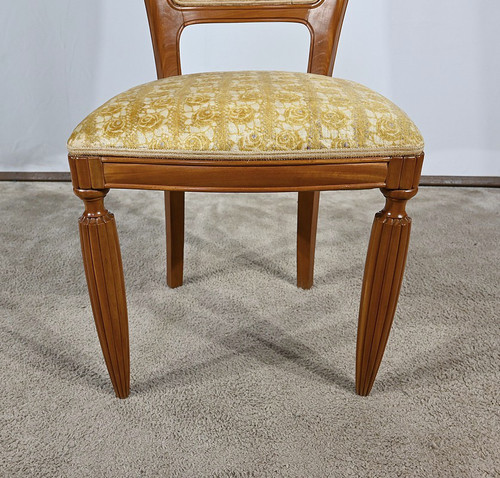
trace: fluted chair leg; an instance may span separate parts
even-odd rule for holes
[[[319,191],[306,191],[298,193],[297,237],[297,287],[304,289],[309,289],[312,287],[314,278],[314,262],[317,226],[319,203]]]
[[[101,346],[110,377],[117,397],[125,398],[129,395],[130,381],[130,369],[128,323],[123,270],[116,226],[113,214],[105,209],[103,200],[109,190],[75,190],[75,194],[82,199],[85,205],[85,210],[79,221],[79,226],[83,260],[92,308],[96,326]]]
[[[169,287],[174,288],[181,286],[183,282],[183,268],[184,246],[184,211],[185,193],[182,191],[165,191],[165,209],[166,231],[167,269],[167,283]]]
[[[360,395],[366,396],[370,393],[384,353],[396,308],[403,276],[410,236],[411,220],[406,213],[405,208],[406,202],[416,194],[417,190],[395,190],[381,189],[386,198],[386,204],[383,210],[376,214],[372,229],[365,267],[359,318],[358,329],[356,364],[356,392]]]

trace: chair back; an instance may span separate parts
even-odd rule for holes
[[[145,0],[154,52],[158,78],[162,78],[181,74],[180,51],[180,36],[186,26],[203,23],[279,22],[293,22],[305,24],[311,34],[311,40],[308,65],[308,72],[317,74],[328,75],[332,74],[342,24],[348,0],[149,0]]]

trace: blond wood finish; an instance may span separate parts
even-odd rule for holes
[[[358,330],[356,365],[356,390],[358,394],[365,396],[369,394],[373,385],[385,348],[394,316],[401,286],[410,236],[411,220],[406,214],[405,207],[407,200],[416,194],[416,190],[402,191],[393,191],[384,189],[383,192],[387,199],[385,208],[375,215],[366,261],[361,300]]]
[[[304,24],[309,30],[311,38],[308,66],[308,72],[317,74],[328,75],[332,74],[343,20],[347,6],[347,0],[322,0],[308,4],[284,5],[244,5],[222,6],[204,5],[193,7],[183,7],[169,0],[145,0],[155,57],[158,79],[181,74],[180,47],[181,33],[186,26],[202,23],[221,23],[286,21]],[[182,258],[176,257],[177,261],[175,265],[170,263],[173,257],[167,250],[167,277],[171,277],[175,287],[182,284],[182,278],[173,278],[173,269],[182,275]],[[167,243],[178,244],[180,234],[172,225],[167,223]],[[180,217],[181,211],[171,210],[165,214],[168,222],[168,214]],[[314,261],[314,243],[310,243],[312,247],[308,253],[313,255],[312,262]],[[315,220],[312,216],[301,220],[310,223]],[[305,257],[304,251],[297,251],[298,257]],[[192,185],[192,190],[207,190]],[[238,191],[238,188],[226,188],[225,191]],[[298,277],[298,283],[302,283],[303,279]],[[316,224],[310,226],[316,231]],[[169,234],[176,235],[169,239]],[[174,247],[180,249],[180,245]]]
[[[319,191],[306,191],[298,193],[297,236],[297,286],[303,289],[310,289],[313,284],[315,247],[320,194]]]
[[[336,160],[330,165],[325,159],[317,162],[300,162],[296,165],[274,162],[257,162],[255,167],[216,161],[199,162],[184,166],[173,160],[156,160],[155,164],[129,158],[100,158],[100,167],[90,168],[88,158],[70,158],[73,184],[79,190],[81,185],[104,182],[105,186],[179,191],[190,190],[263,192],[268,191],[307,191],[313,194],[304,197],[302,215],[299,206],[298,235],[298,253],[305,258],[301,264],[298,254],[298,263],[305,272],[299,274],[300,286],[307,286],[312,282],[313,251],[319,188],[325,190],[381,187],[387,198],[386,208],[376,216],[367,257],[358,331],[357,362],[357,392],[365,396],[369,393],[380,364],[397,303],[409,236],[409,219],[404,211],[405,202],[416,193],[423,159],[423,155],[417,157],[375,158],[368,160]],[[102,204],[105,191],[76,191],[86,202],[86,215],[96,220],[81,224],[84,259],[94,312],[103,351],[117,395],[123,398],[128,392],[128,350],[126,334],[126,315],[114,313],[106,299],[108,291],[103,285],[103,276],[123,294],[122,310],[126,312],[121,261],[115,258],[105,272],[101,272],[107,263],[99,254],[92,262],[93,250],[101,251],[100,236],[87,231],[101,224],[106,225],[104,238],[114,245],[112,252],[120,257],[114,221]],[[116,349],[121,362],[105,348],[105,344],[118,343],[123,345]],[[261,186],[257,181],[257,172],[245,175],[243,171],[252,171],[252,167],[262,172]],[[123,375],[119,365],[126,362],[126,385],[119,381]],[[180,213],[176,219],[172,218],[167,224],[184,224]],[[97,210],[91,196],[83,195],[96,193],[99,200]],[[200,186],[193,186],[193,167]],[[326,181],[320,172],[331,170]],[[123,173],[117,174],[116,166],[123,168]],[[326,168],[314,173],[314,167]],[[101,282],[94,280],[93,276],[101,278]],[[172,212],[172,203],[166,208]],[[310,176],[308,168],[313,171]]]
[[[127,312],[123,271],[118,238],[114,217],[104,206],[103,200],[108,190],[84,190],[76,189],[75,194],[82,199],[85,205],[85,210],[79,221],[79,225],[82,253],[88,287],[95,323],[106,364],[117,397],[124,398],[128,397],[130,387],[129,382],[130,371],[129,358],[129,345]]]
[[[364,397],[370,393],[382,359],[395,313],[404,272],[410,236],[411,220],[405,209],[407,201],[416,194],[424,155],[414,158],[396,158],[389,164],[387,184],[399,189],[381,188],[386,200],[385,208],[376,214],[372,228],[366,261],[361,298],[358,327],[356,362],[356,392]]]
[[[158,78],[162,78],[181,74],[180,49],[179,49],[181,33],[186,26],[202,23],[275,22],[293,22],[305,24],[311,33],[311,43],[308,66],[308,72],[325,75],[332,74],[342,23],[347,5],[347,0],[321,0],[313,4],[302,5],[256,6],[219,6],[181,7],[174,4],[169,0],[145,0],[155,56]]]
[[[183,266],[184,244],[184,209],[185,193],[182,191],[165,191],[165,207],[167,254],[167,283],[170,288],[175,288],[181,286],[183,282]]]
[[[323,164],[288,164],[283,161],[269,161],[262,165],[238,162],[238,164],[228,165],[221,161],[207,161],[203,164],[163,164],[136,163],[133,167],[125,162],[104,162],[103,167],[105,186],[109,188],[132,188],[215,192],[261,192],[344,189],[359,189],[385,186],[385,180],[387,173],[387,162],[359,162],[352,160],[347,163]]]
[[[102,163],[102,158],[98,157],[85,156],[81,157],[75,156],[69,156],[69,163],[73,187],[77,189],[105,189],[105,181]]]
[[[313,282],[314,250],[320,190],[381,188],[386,198],[386,206],[375,218],[367,257],[359,317],[356,372],[356,391],[366,396],[370,391],[381,361],[396,308],[409,240],[410,220],[405,211],[405,203],[416,193],[424,154],[417,156],[300,160],[273,160],[231,161],[204,159],[187,161],[171,158],[130,158],[107,156],[69,156],[73,186],[76,193],[85,203],[85,212],[80,221],[82,250],[91,301],[99,337],[110,376],[117,396],[125,398],[129,390],[129,350],[124,280],[114,217],[104,207],[103,200],[108,188],[153,189],[166,191],[165,199],[167,228],[168,284],[173,288],[182,284],[183,241],[184,231],[184,191],[261,192],[292,191],[299,192],[297,254],[298,287],[309,288]],[[180,74],[179,37],[184,26],[202,22],[296,21],[308,26],[312,39],[309,63],[309,72],[327,75],[331,74],[347,0],[323,0],[311,5],[176,8],[169,0],[145,0],[147,8],[159,78]]]
[[[254,161],[249,162],[212,160],[179,160],[155,158],[93,157],[69,157],[72,182],[74,189],[105,188],[146,189],[170,191],[193,191],[256,192],[307,191],[380,188],[395,189],[412,189],[418,186],[424,155],[414,157],[348,158],[343,159]]]

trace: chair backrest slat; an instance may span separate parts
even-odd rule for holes
[[[208,0],[198,1],[196,6],[187,6],[187,1],[175,3],[171,0],[145,0],[155,57],[158,79],[181,74],[180,51],[179,47],[182,30],[189,25],[204,23],[278,22],[295,22],[305,24],[311,33],[311,42],[307,72],[325,75],[332,74],[342,24],[348,0],[320,0],[313,3],[294,3],[278,4],[279,0],[271,3],[257,2],[239,2],[234,0],[234,4],[228,5],[223,0],[215,1],[210,5]]]

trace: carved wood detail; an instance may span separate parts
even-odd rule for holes
[[[82,190],[76,189],[75,194],[82,199],[85,205],[85,210],[79,221],[79,225],[82,253],[85,271],[94,318],[102,350],[111,380],[117,397],[125,398],[129,395],[130,381],[129,340],[127,312],[123,271],[117,231],[113,214],[106,210],[103,200],[109,190]]]
[[[365,396],[369,394],[373,385],[384,352],[395,313],[404,271],[410,235],[411,219],[407,214],[405,208],[406,202],[416,194],[417,190],[413,189],[404,191],[381,189],[386,198],[386,204],[383,210],[376,214],[372,228],[366,261],[361,299],[358,328],[356,363],[356,390],[359,395]]]
[[[414,157],[394,157],[390,159],[388,166],[386,182],[386,189],[399,189],[404,190],[417,188],[419,183],[424,156],[424,154]]]
[[[104,189],[105,187],[104,172],[101,157],[83,156],[69,156],[68,158],[70,167],[72,183],[74,189],[80,189],[84,190],[91,189]]]
[[[405,204],[417,191],[424,154],[417,157],[388,157],[273,161],[259,160],[251,162],[171,159],[167,158],[69,157],[74,192],[85,203],[85,211],[79,222],[83,260],[96,327],[107,367],[116,395],[123,399],[129,395],[129,343],[124,278],[118,239],[114,217],[104,206],[104,198],[109,188],[154,189],[167,191],[165,198],[167,227],[168,285],[175,287],[182,284],[184,221],[184,191],[253,192],[299,191],[297,253],[298,287],[309,288],[313,282],[314,251],[320,190],[381,188],[387,200],[384,209],[375,216],[366,261],[359,318],[356,365],[356,392],[361,395],[369,395],[383,355],[396,308],[407,254],[411,222],[405,211]],[[179,7],[170,0],[145,0],[159,78],[181,74],[179,51],[180,34],[186,26],[199,23],[249,22],[272,21],[297,22],[306,25],[311,34],[311,43],[308,72],[331,76],[347,0],[319,0],[312,5]]]

